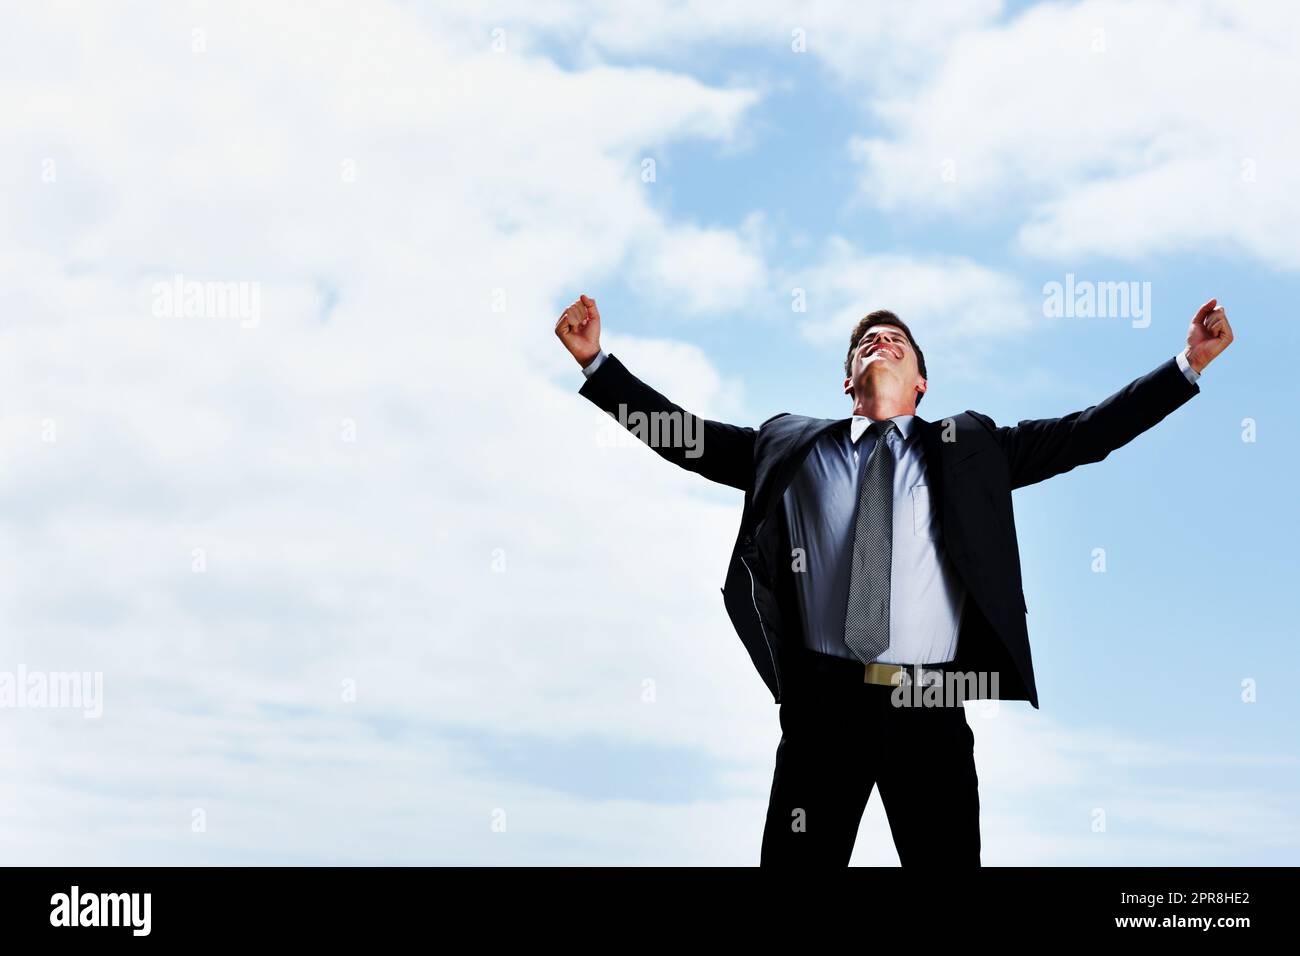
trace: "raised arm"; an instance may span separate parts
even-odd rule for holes
[[[1195,380],[1208,364],[1232,342],[1232,332],[1223,309],[1211,298],[1192,319],[1185,351],[1096,405],[1060,418],[1021,421],[1015,426],[996,426],[987,416],[972,413],[988,427],[1007,458],[1012,488],[1024,487],[1068,471],[1082,464],[1097,462],[1153,426],[1200,391]]]
[[[750,490],[754,479],[755,429],[700,418],[675,404],[629,372],[614,355],[600,352],[600,317],[595,301],[584,294],[566,309],[557,322],[555,333],[586,372],[594,368],[579,393],[609,414],[663,458],[708,479],[741,490]]]

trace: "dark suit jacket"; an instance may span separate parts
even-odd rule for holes
[[[917,418],[945,545],[968,592],[953,668],[999,674],[998,698],[1038,702],[1025,617],[1027,613],[1010,491],[1105,458],[1200,392],[1171,359],[1097,405],[1059,418],[1021,421],[1017,426],[998,426],[987,416],[971,410],[933,423]],[[696,458],[683,445],[651,447],[662,457],[686,469],[744,492],[744,508],[723,591],[725,607],[749,656],[777,703],[781,701],[782,668],[791,650],[803,645],[782,496],[816,438],[843,419],[818,419],[781,412],[756,429],[696,418],[692,434],[703,437]],[[610,353],[579,393],[613,416],[667,414],[694,417],[638,379]]]

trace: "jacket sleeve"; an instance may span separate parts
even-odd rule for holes
[[[1024,420],[1013,426],[997,426],[986,416],[972,412],[990,431],[1004,453],[1008,463],[1012,488],[1027,486],[1068,471],[1082,464],[1098,462],[1156,424],[1199,392],[1199,386],[1188,380],[1173,358],[1097,404],[1059,418]]]
[[[609,354],[578,392],[617,420],[664,459],[713,481],[741,490],[750,490],[754,480],[755,429],[700,418],[678,406],[630,373],[614,355]]]

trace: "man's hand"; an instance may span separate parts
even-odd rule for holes
[[[584,294],[562,312],[554,331],[566,348],[583,368],[587,367],[600,351],[600,318],[597,306],[594,300]]]
[[[1225,309],[1217,306],[1217,300],[1212,298],[1201,307],[1192,320],[1187,337],[1187,362],[1199,375],[1211,361],[1228,347],[1233,342],[1233,332],[1227,320]]]

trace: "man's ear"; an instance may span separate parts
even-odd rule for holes
[[[852,395],[852,378],[846,377],[844,381],[844,394],[848,395]]]
[[[923,378],[918,378],[919,383],[916,389],[918,397],[925,394],[928,388],[928,384],[927,380]]]

